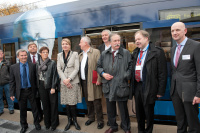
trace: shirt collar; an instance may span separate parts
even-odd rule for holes
[[[83,54],[85,54],[89,52],[90,48],[86,51],[87,52],[83,51]]]
[[[119,50],[120,49],[116,50],[113,50],[111,47],[112,52],[115,51],[116,51],[116,54]]]
[[[140,52],[141,51],[146,51],[148,46],[149,46],[149,44],[142,50],[140,48]]]
[[[22,65],[24,64],[20,62],[21,67]],[[29,62],[24,63],[27,65],[28,63]]]
[[[36,57],[37,57],[37,52],[34,56]],[[33,57],[33,55],[30,53],[31,57]]]
[[[188,38],[186,36],[185,39],[179,44],[183,46],[185,45]],[[179,45],[177,42],[177,47]]]

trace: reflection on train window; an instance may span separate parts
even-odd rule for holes
[[[150,37],[151,42],[157,46],[158,46],[162,47],[165,53],[165,55],[168,63],[169,62],[170,62],[171,57],[170,50],[172,46],[171,40],[172,40],[171,36],[171,32],[169,27],[167,28],[162,28],[150,29],[146,30],[150,33],[151,36]]]
[[[193,27],[191,28],[187,28],[187,34],[186,35],[187,37],[200,42],[200,27]]]

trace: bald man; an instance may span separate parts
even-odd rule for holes
[[[181,22],[176,22],[171,26],[171,30],[172,38],[176,41],[176,45],[172,47],[171,52],[171,63],[172,71],[171,88],[170,93],[175,111],[177,124],[177,133],[200,133],[200,125],[198,117],[198,105],[200,97],[200,58],[199,60],[200,54],[200,43],[190,39],[185,36],[186,32],[187,34],[187,29],[185,28],[185,24]],[[187,126],[189,126],[189,127],[187,131]]]

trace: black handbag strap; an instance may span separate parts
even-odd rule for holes
[[[71,51],[69,51],[67,57],[67,62],[66,60],[63,71],[64,74],[65,69],[67,66],[68,60],[69,62],[70,56],[69,57],[70,53],[71,52],[72,52],[73,55],[73,51]],[[64,51],[63,50],[63,52],[64,52]],[[64,58],[63,57],[63,59],[64,59]]]

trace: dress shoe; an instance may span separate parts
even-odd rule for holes
[[[89,120],[87,121],[86,121],[85,125],[87,126],[94,122],[94,121]]]
[[[102,129],[104,127],[104,123],[98,123],[97,127],[98,129]]]
[[[28,127],[22,127],[22,130],[21,128],[20,133],[25,133]]]
[[[110,128],[104,132],[107,133],[113,133],[118,131],[118,129],[114,129]]]
[[[14,110],[9,110],[10,115],[11,114],[14,114]]]
[[[0,115],[1,116],[4,112],[1,112]]]
[[[51,130],[52,131],[56,130],[56,128],[54,127],[52,127]]]
[[[49,130],[50,126],[46,126],[46,130]]]
[[[41,128],[40,124],[36,124],[35,127],[36,130],[41,130]]]
[[[131,131],[129,130],[127,131],[124,132],[126,133],[131,133]]]

